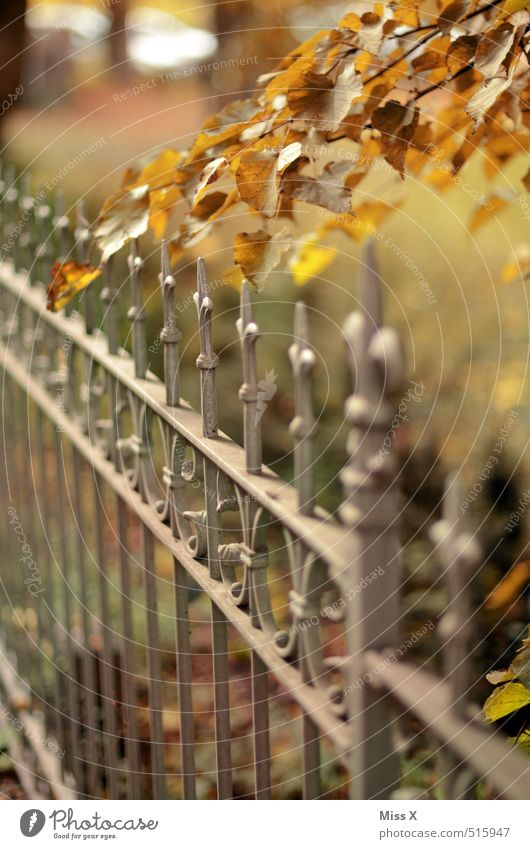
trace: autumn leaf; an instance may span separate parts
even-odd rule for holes
[[[181,248],[189,247],[197,243],[207,236],[215,222],[232,206],[239,200],[239,195],[236,189],[229,192],[214,191],[204,196],[195,206],[192,212],[186,216],[181,226],[181,234],[178,241]]]
[[[325,246],[320,244],[321,238],[320,232],[308,234],[291,258],[289,265],[295,284],[299,286],[304,285],[312,279],[318,276],[331,264],[335,257],[337,252],[335,248]]]
[[[488,722],[494,722],[530,704],[530,690],[526,688],[523,684],[516,682],[510,682],[495,689],[488,698],[485,703],[483,708],[485,717]]]
[[[47,309],[55,312],[65,307],[74,295],[86,288],[90,283],[101,275],[101,269],[87,264],[79,264],[73,261],[60,262],[56,261],[52,268],[52,280],[47,291]]]
[[[372,117],[373,127],[381,133],[383,145],[384,158],[403,176],[406,154],[410,143],[418,124],[419,116],[418,110],[390,99],[385,105],[375,110]]]
[[[222,156],[214,159],[205,166],[201,174],[192,202],[192,208],[201,200],[211,184],[220,178],[228,164],[226,157]]]
[[[149,212],[148,214],[149,226],[156,238],[160,239],[164,236],[169,219],[182,195],[180,189],[174,185],[169,187],[157,189],[149,193]]]
[[[471,233],[476,231],[480,227],[487,223],[510,205],[510,199],[499,194],[493,194],[484,198],[472,216],[468,226]]]
[[[352,170],[351,163],[345,162],[327,164],[319,178],[312,178],[290,173],[282,180],[281,190],[287,197],[325,208],[334,213],[351,213],[351,190],[342,181],[347,173]]]
[[[354,63],[350,62],[340,71],[335,81],[328,75],[317,73],[311,69],[305,71],[299,85],[288,92],[287,100],[291,113],[298,119],[306,121],[317,126],[320,131],[336,131],[348,112],[353,100],[361,96],[363,89],[362,76],[357,71]]]
[[[146,232],[149,224],[149,194],[147,185],[142,185],[131,189],[121,189],[106,202],[96,223],[94,234],[97,246],[102,252],[102,263],[106,262],[108,258],[119,250],[131,239],[137,238]]]
[[[466,113],[473,119],[474,123],[475,129],[481,124],[484,119],[485,114],[491,108],[502,93],[511,85],[515,68],[513,64],[508,76],[494,77],[487,82],[477,90],[467,103],[465,109]]]
[[[530,273],[530,244],[526,243],[522,243],[516,247],[511,258],[504,266],[501,272],[501,279],[503,283],[509,283],[521,277],[526,278]]]
[[[276,214],[278,206],[281,173],[301,155],[301,146],[299,141],[285,147],[281,152],[268,148],[261,150],[250,149],[240,157],[239,166],[236,172],[236,180],[242,201],[243,200],[266,217],[271,218]]]
[[[289,249],[292,237],[289,231],[284,228],[276,234],[272,235],[264,230],[259,230],[251,233],[245,232],[239,233],[236,237],[234,247],[234,261],[241,269],[244,276],[256,292],[262,290],[265,279],[279,263],[283,254]]]
[[[521,592],[524,587],[530,584],[530,562],[524,561],[515,565],[499,583],[486,599],[485,606],[486,610],[495,610],[506,606],[512,603],[519,597]]]

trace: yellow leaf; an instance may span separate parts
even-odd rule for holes
[[[487,721],[493,722],[506,716],[530,704],[530,691],[520,683],[508,683],[499,687],[489,696],[484,705],[484,713]]]
[[[516,564],[500,582],[486,599],[485,606],[487,610],[495,610],[504,607],[518,599],[522,590],[530,581],[530,562],[525,561]]]
[[[526,2],[526,0],[506,0],[502,7],[503,11],[509,14],[522,10],[526,8],[530,8],[530,3]]]
[[[517,737],[508,738],[507,742],[511,743],[513,745],[518,745],[526,754],[530,754],[530,731],[525,731]]]
[[[475,211],[472,216],[469,223],[469,231],[474,232],[480,227],[489,222],[491,218],[495,218],[498,214],[510,205],[510,201],[506,198],[499,195],[490,195],[480,205]]]
[[[244,276],[249,282],[255,291],[260,291],[263,287],[264,280],[273,269],[279,264],[282,254],[289,249],[291,242],[291,233],[284,227],[278,234],[273,235],[261,229],[251,233],[245,232],[237,234],[234,245],[234,261],[241,269]]]
[[[516,247],[509,262],[505,264],[501,272],[501,279],[505,284],[521,277],[525,278],[530,271],[530,244],[526,243],[522,243]]]
[[[181,192],[179,188],[175,186],[157,189],[149,193],[149,225],[154,234],[157,239],[161,239],[164,235],[167,223],[171,214],[175,208],[177,202],[181,197]]]
[[[157,157],[143,168],[134,184],[138,186],[146,184],[150,191],[156,190],[169,185],[171,181],[175,169],[182,159],[183,153],[172,149],[166,149]]]
[[[47,309],[54,312],[63,308],[73,296],[84,289],[95,279],[101,275],[101,269],[85,264],[81,264],[71,261],[65,262],[55,262],[52,271],[52,281],[48,288],[48,296]]]
[[[299,286],[305,285],[312,278],[320,275],[331,263],[335,257],[337,252],[334,248],[318,244],[320,237],[320,233],[311,233],[302,243],[299,247],[289,263],[289,267],[292,273],[295,284]]]

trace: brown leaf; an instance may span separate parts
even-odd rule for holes
[[[241,269],[244,276],[249,282],[255,291],[260,291],[268,274],[279,264],[282,256],[290,247],[292,238],[290,232],[285,228],[274,235],[262,230],[251,233],[244,232],[237,234],[234,245],[234,261]]]
[[[470,99],[466,105],[465,111],[473,120],[476,129],[482,122],[485,114],[494,104],[497,99],[510,85],[512,81],[515,68],[515,63],[511,69],[507,77],[495,77],[479,88]]]
[[[304,73],[299,85],[289,90],[287,98],[290,111],[296,117],[312,124],[316,123],[318,129],[322,131],[336,131],[349,111],[352,101],[362,95],[362,76],[357,71],[352,61],[342,69],[334,82],[330,75],[320,74],[311,69]]]
[[[466,35],[459,37],[452,42],[447,52],[447,67],[450,74],[454,75],[464,67],[470,65],[474,57],[478,43],[479,35]]]
[[[372,118],[372,126],[381,133],[384,157],[403,177],[405,158],[409,145],[418,125],[419,115],[419,110],[402,104],[394,100],[390,100],[381,107],[374,111]]]
[[[205,238],[211,230],[213,225],[223,214],[229,208],[239,200],[239,192],[235,189],[230,192],[214,191],[204,196],[195,206],[192,212],[186,216],[181,226],[181,233],[179,240],[180,247],[189,247]]]
[[[61,262],[56,261],[52,269],[52,280],[47,291],[48,298],[47,303],[47,309],[54,312],[60,310],[70,301],[73,296],[87,287],[90,283],[101,275],[101,269],[87,264],[79,264],[73,261]]]
[[[325,208],[336,213],[351,213],[351,190],[343,184],[344,175],[353,170],[350,162],[340,162],[329,163],[317,179],[303,176],[299,174],[287,174],[282,182],[282,191],[287,197]]]
[[[148,185],[144,184],[130,189],[121,189],[104,204],[96,224],[94,234],[97,246],[102,252],[102,262],[104,263],[128,241],[145,233],[149,224],[149,200]]]
[[[224,157],[218,157],[209,162],[204,168],[201,174],[192,202],[192,208],[201,200],[211,184],[219,179],[228,164],[228,160]]]
[[[454,2],[450,2],[442,11],[439,18],[438,17],[437,25],[443,33],[449,32],[456,23],[464,17],[470,4],[469,0],[454,0]]]
[[[505,21],[500,24],[486,30],[479,42],[474,62],[475,69],[481,72],[485,77],[494,77],[498,75],[499,70],[509,51],[513,43],[515,35],[515,26],[509,21]]]
[[[283,171],[293,162],[301,156],[301,146],[299,142],[294,142],[279,151],[275,149],[267,148],[261,150],[251,149],[241,155],[239,165],[236,172],[236,180],[241,199],[270,219],[276,214],[279,200],[280,178]]]

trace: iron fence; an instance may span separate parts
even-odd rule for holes
[[[440,675],[414,663],[399,650],[401,568],[398,535],[401,512],[394,448],[381,449],[394,419],[393,395],[402,383],[404,368],[398,336],[382,323],[381,283],[372,244],[366,249],[359,282],[358,307],[343,327],[353,386],[345,407],[350,434],[342,478],[344,499],[337,515],[328,515],[315,500],[315,423],[312,410],[312,374],[315,364],[305,305],[297,303],[289,357],[293,372],[295,413],[290,429],[294,445],[294,484],[286,483],[263,465],[257,359],[259,335],[248,288],[243,284],[237,330],[241,344],[244,445],[240,448],[217,428],[216,353],[212,330],[213,299],[204,262],[198,261],[196,303],[200,345],[201,413],[182,400],[179,389],[179,333],[167,246],[162,243],[160,283],[163,297],[164,382],[148,371],[142,292],[142,261],[137,241],[130,243],[129,276],[132,356],[123,349],[116,313],[119,295],[110,264],[100,295],[104,305],[104,332],[96,325],[96,286],[85,291],[77,311],[46,312],[46,285],[52,254],[67,255],[69,222],[59,200],[53,212],[42,193],[36,200],[7,174],[1,206],[4,256],[0,269],[1,347],[3,374],[2,543],[2,646],[0,672],[3,723],[9,727],[20,777],[31,797],[144,798],[251,795],[236,778],[243,763],[253,772],[253,795],[260,800],[290,792],[275,764],[286,753],[298,759],[304,798],[340,796],[348,783],[351,798],[415,797],[422,789],[400,786],[400,759],[414,734],[428,738],[447,798],[467,797],[483,779],[502,798],[528,798],[530,761],[485,726],[467,694],[472,678],[469,579],[482,560],[475,539],[462,525],[457,479],[448,481],[443,518],[431,529],[434,548],[446,580],[449,602],[436,630],[445,672]],[[89,233],[81,208],[74,233],[78,258],[85,259]],[[201,611],[201,640],[208,619],[208,647],[200,653],[208,674],[196,664],[197,605]],[[238,732],[238,719],[248,717],[250,735]],[[17,233],[17,224],[25,214],[32,223]]]

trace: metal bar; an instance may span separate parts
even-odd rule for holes
[[[203,260],[199,259],[197,265],[197,292],[193,295],[197,310],[199,323],[200,353],[195,363],[201,372],[201,414],[204,436],[208,438],[217,438],[217,410],[215,373],[219,360],[213,349],[211,320],[213,308],[213,303],[209,295],[209,289]]]
[[[61,623],[64,630],[64,638],[66,645],[67,668],[66,675],[66,725],[71,749],[67,754],[67,762],[71,766],[77,788],[82,786],[82,775],[80,753],[80,725],[77,708],[79,701],[80,687],[77,677],[76,663],[72,633],[73,620],[72,615],[72,595],[70,557],[66,535],[67,524],[65,509],[65,487],[63,475],[66,472],[60,434],[57,428],[54,428],[55,467],[57,494],[57,509],[56,516],[59,526],[61,576],[63,588],[63,607],[64,617]]]
[[[176,627],[176,648],[177,678],[179,699],[180,737],[183,789],[183,799],[196,799],[194,739],[194,721],[192,697],[192,678],[188,602],[188,579],[187,572],[176,555],[173,560],[174,568],[175,605]]]
[[[259,396],[258,388],[256,354],[255,347],[260,334],[258,326],[252,319],[252,306],[247,282],[243,281],[241,288],[240,311],[240,316],[236,323],[237,329],[240,337],[243,367],[243,383],[239,391],[239,398],[243,402],[244,418],[244,445],[246,461],[246,469],[248,473],[257,475],[261,473],[262,459],[261,420],[263,410],[258,408]]]
[[[99,589],[101,637],[101,650],[100,673],[103,732],[104,771],[109,799],[118,799],[118,787],[117,720],[115,706],[114,680],[115,670],[113,647],[114,647],[114,637],[111,625],[112,620],[108,594],[108,574],[106,550],[104,534],[105,514],[103,507],[101,485],[96,469],[92,469],[92,489],[96,528],[98,581]]]
[[[88,222],[85,215],[84,206],[84,200],[80,199],[76,205],[76,227],[74,233],[77,259],[80,264],[84,264],[88,262],[89,255],[90,233]],[[79,298],[84,315],[86,334],[92,334],[96,327],[96,312],[95,291],[93,285],[85,288]]]
[[[130,321],[132,326],[132,344],[136,378],[145,378],[147,371],[147,348],[145,334],[145,313],[143,304],[141,274],[143,263],[139,253],[138,239],[132,239],[131,248],[128,260],[132,290],[133,302],[127,313],[127,317]]]
[[[136,698],[134,648],[133,643],[133,626],[131,608],[131,582],[130,578],[131,562],[128,547],[128,529],[126,505],[118,494],[116,498],[118,521],[118,533],[120,544],[120,572],[124,665],[122,672],[124,707],[126,720],[125,737],[125,745],[127,768],[128,799],[141,799],[141,779]]]
[[[86,552],[86,522],[81,487],[82,474],[81,459],[76,447],[71,445],[73,476],[73,485],[75,520],[77,544],[77,566],[79,573],[82,630],[84,643],[81,657],[82,679],[81,697],[83,709],[83,731],[84,737],[82,749],[84,756],[85,779],[83,789],[87,795],[98,798],[100,794],[100,770],[97,741],[99,734],[97,727],[95,662],[96,658],[92,650],[92,632],[91,623],[92,617],[89,604],[88,574]]]
[[[165,778],[164,739],[162,720],[163,700],[158,630],[154,546],[153,536],[147,527],[142,526],[143,556],[147,629],[148,688],[149,696],[149,710],[151,745],[151,766],[153,799],[163,799],[166,793]]]
[[[159,277],[162,290],[164,325],[160,335],[160,339],[164,345],[164,379],[166,390],[166,403],[171,406],[178,406],[180,398],[179,381],[179,343],[181,334],[177,327],[175,311],[175,291],[176,281],[171,274],[168,247],[166,240],[162,240],[161,247],[161,272]]]
[[[269,669],[260,656],[254,651],[251,656],[252,703],[253,723],[253,736],[255,775],[255,789],[256,799],[271,799],[271,794],[269,712],[268,700],[269,696],[268,674]]]
[[[43,568],[47,590],[42,602],[47,614],[47,623],[48,639],[51,645],[50,663],[53,665],[55,681],[55,696],[48,706],[48,720],[50,733],[54,733],[64,748],[64,739],[62,735],[60,712],[60,702],[62,678],[58,663],[57,633],[55,611],[55,596],[56,592],[51,547],[51,541],[48,536],[51,525],[51,507],[52,501],[46,464],[46,446],[45,441],[46,421],[42,408],[36,404],[37,455],[40,490],[42,497],[38,507],[43,531]]]
[[[211,625],[214,683],[215,729],[217,769],[217,785],[218,799],[232,798],[232,771],[229,682],[227,621],[212,599],[211,604]],[[207,547],[209,575],[213,578],[220,581],[222,577],[218,551],[222,538],[220,522],[220,515],[217,510],[217,470],[210,461],[204,460],[203,469],[205,496]]]

